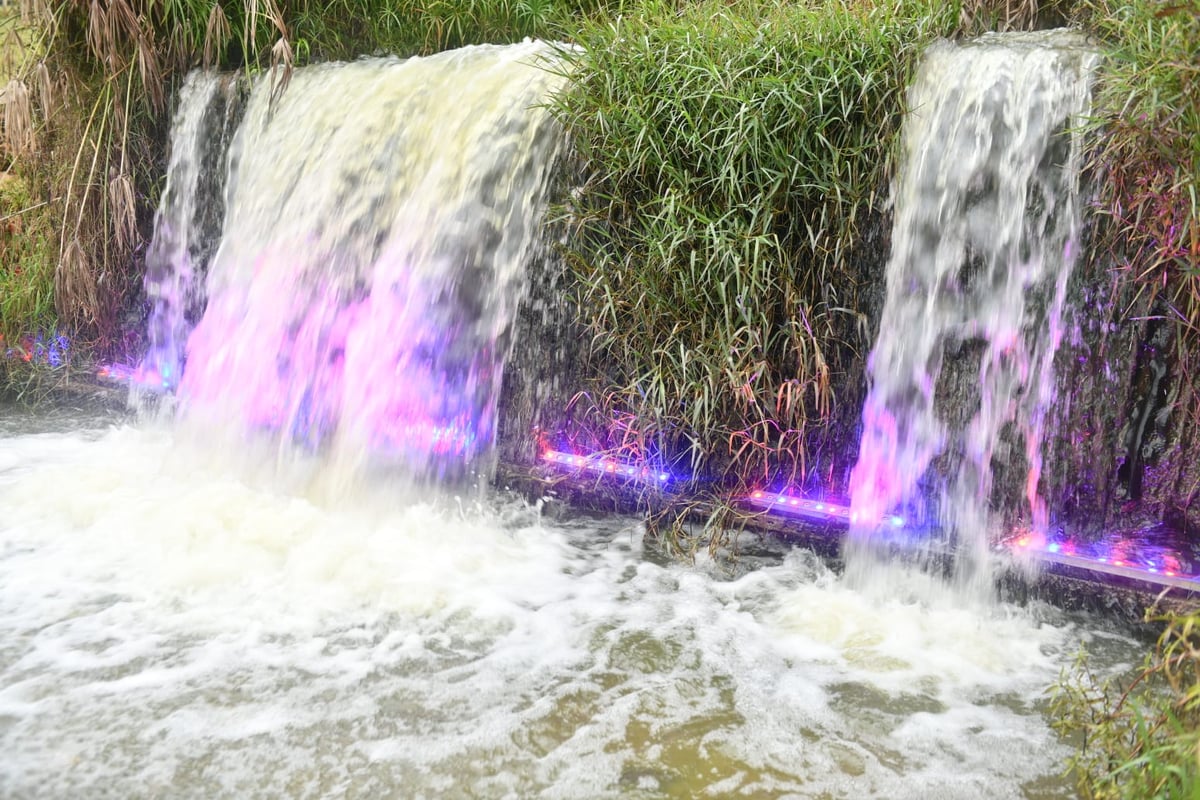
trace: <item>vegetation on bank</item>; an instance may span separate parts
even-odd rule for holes
[[[1093,158],[1100,177],[1100,208],[1111,217],[1108,243],[1121,266],[1144,282],[1147,291],[1160,293],[1175,317],[1192,335],[1200,334],[1200,2],[1167,3],[1084,0],[1088,28],[1103,41],[1107,59],[1096,96],[1096,127],[1101,139]]]
[[[22,335],[32,332],[54,330],[56,323],[54,304],[54,275],[56,222],[31,194],[25,180],[11,173],[0,174],[0,354],[16,347],[24,349],[21,343]]]
[[[1142,306],[1174,326],[1175,362],[1181,385],[1178,406],[1200,425],[1200,0],[1175,2],[1082,0],[1078,15],[1102,44],[1107,58],[1096,93],[1093,127],[1098,139],[1091,164],[1100,190],[1096,210],[1104,217],[1100,245],[1123,278],[1135,287]]]
[[[577,231],[568,256],[579,285],[579,308],[609,371],[588,387],[592,446],[680,461],[691,474],[719,471],[749,479],[798,478],[832,463],[808,463],[840,405],[858,408],[858,396],[835,396],[836,388],[852,384],[870,346],[865,294],[878,282],[881,257],[861,253],[864,226],[879,225],[893,135],[899,128],[909,76],[925,44],[958,24],[958,9],[944,4],[713,2],[640,4],[636,14],[584,24],[576,37],[582,48],[566,52],[574,81],[553,104],[588,175],[565,210]]]
[[[59,226],[50,209],[51,202],[32,190],[28,179],[12,171],[12,153],[27,136],[26,120],[19,115],[20,81],[10,81],[21,69],[26,46],[24,39],[32,37],[33,32],[23,25],[15,9],[8,9],[0,13],[0,83],[4,87],[2,97],[4,104],[3,130],[6,136],[0,139],[0,151],[7,156],[0,175],[0,356],[20,346],[21,336],[32,331],[49,330],[55,326],[53,273],[56,253],[51,244]]]
[[[1140,668],[1127,680],[1099,679],[1089,668],[1085,654],[1054,688],[1050,705],[1056,731],[1082,743],[1070,763],[1081,796],[1098,800],[1200,797],[1200,610],[1154,620],[1165,625],[1156,645]]]

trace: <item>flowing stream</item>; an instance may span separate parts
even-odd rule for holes
[[[219,94],[202,75],[191,80],[180,101],[172,169],[152,251],[153,348],[140,374],[174,388],[172,415],[132,418],[0,408],[0,798],[694,798],[1053,798],[1074,794],[1061,770],[1071,750],[1050,728],[1045,691],[1085,642],[1100,674],[1128,667],[1144,645],[1098,620],[1070,616],[1052,608],[971,602],[921,571],[897,570],[886,584],[853,585],[808,552],[744,536],[739,553],[687,565],[660,552],[634,519],[573,514],[552,502],[531,503],[497,492],[484,497],[465,480],[491,452],[499,382],[559,136],[537,103],[561,77],[536,66],[546,47],[532,42],[508,48],[470,48],[430,59],[364,61],[299,70],[281,97],[256,84],[225,155],[224,225],[211,259],[193,241],[199,203],[184,196],[204,178],[203,119]],[[202,294],[203,316],[188,317]]]
[[[713,797],[1045,798],[1073,796],[1060,772],[1069,748],[1050,730],[1043,692],[1086,641],[1103,671],[1137,659],[1138,644],[1094,620],[1075,620],[1046,607],[964,606],[938,583],[915,571],[883,592],[852,588],[809,553],[747,540],[739,561],[682,564],[657,554],[633,519],[558,516],[502,495],[482,504],[443,493],[404,498],[391,478],[381,475],[333,501],[320,485],[322,462],[304,455],[282,467],[271,445],[255,448],[183,426],[30,419],[0,410],[0,796],[7,798],[427,797],[668,798]]]

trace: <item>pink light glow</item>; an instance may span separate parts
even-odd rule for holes
[[[887,406],[884,398],[870,394],[863,405],[863,437],[858,460],[850,475],[851,512],[845,516],[851,524],[852,535],[867,536],[883,522],[890,522],[896,528],[904,525],[903,519],[898,526],[892,519],[891,510],[901,506],[914,490],[916,481],[940,446],[940,439],[929,432],[904,429]]]
[[[371,289],[351,296],[328,275],[307,288],[279,264],[283,259],[263,256],[247,286],[229,286],[215,293],[188,341],[186,370],[178,390],[183,410],[214,421],[239,421],[246,429],[267,429],[309,447],[331,441],[407,459],[420,471],[440,470],[439,458],[464,463],[490,445],[494,427],[486,398],[500,367],[492,363],[490,350],[458,347],[469,354],[461,364],[445,354],[454,347],[457,329],[430,313],[436,286],[423,286],[399,263],[376,266]]]

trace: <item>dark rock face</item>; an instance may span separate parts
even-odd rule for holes
[[[1187,532],[1194,543],[1200,527],[1200,509],[1195,502],[1200,491],[1200,443],[1196,377],[1182,368],[1180,326],[1176,316],[1164,299],[1147,296],[1127,272],[1115,266],[1111,255],[1097,247],[1088,253],[1072,287],[1070,308],[1075,336],[1063,344],[1056,361],[1060,385],[1055,411],[1055,439],[1046,442],[1049,469],[1042,486],[1062,525],[1087,535],[1108,527],[1128,528],[1163,522]]]

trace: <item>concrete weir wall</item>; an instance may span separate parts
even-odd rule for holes
[[[1200,605],[1200,581],[1190,578],[1153,577],[1143,572],[1064,558],[1021,559],[997,552],[994,573],[996,597],[1020,604],[1041,600],[1066,610],[1097,613],[1135,626],[1160,613],[1186,613]],[[521,494],[534,502],[542,502],[548,514],[560,508],[604,513],[637,515],[661,510],[681,500],[634,483],[624,483],[598,476],[559,470],[545,465],[530,467],[502,463],[495,479],[495,486]],[[846,529],[844,525],[816,522],[758,512],[747,506],[736,520],[737,537],[769,537],[812,550],[838,570],[842,566],[842,552]],[[714,508],[703,504],[692,504],[688,521],[697,531],[703,528]],[[902,560],[906,554],[898,549],[894,556]]]

